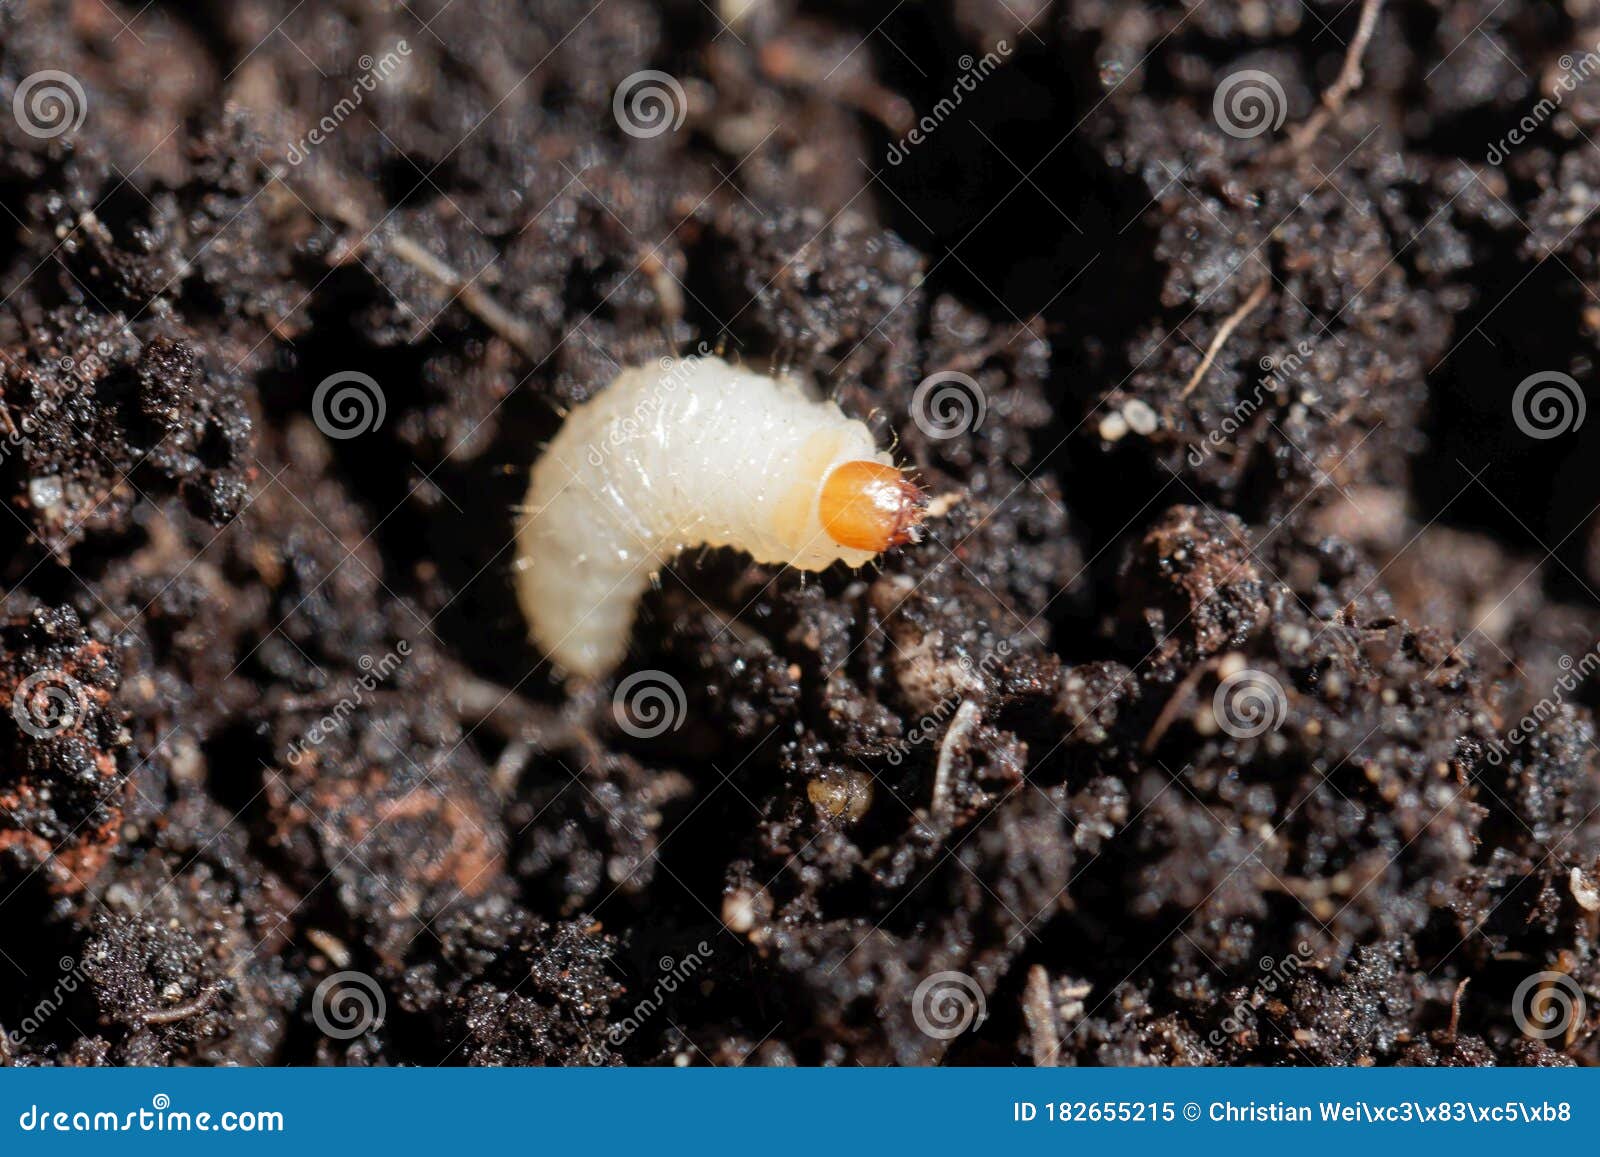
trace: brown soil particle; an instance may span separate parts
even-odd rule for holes
[[[762,0],[729,27],[698,2],[14,0],[0,13],[0,627],[0,1062],[19,1064],[1584,1064],[1600,1062],[1600,779],[1596,765],[1600,421],[1533,437],[1510,399],[1534,372],[1592,380],[1600,335],[1600,88],[1570,90],[1527,142],[1498,145],[1600,35],[1592,5],[1519,0],[1358,4],[1288,0],[953,0],[913,4]],[[512,530],[530,466],[570,408],[634,365],[703,348],[815,383],[876,431],[931,498],[923,537],[859,571],[803,576],[723,551],[679,560],[644,597],[623,668],[603,682],[560,682],[530,645],[512,591]],[[1219,84],[1243,72],[1272,79],[1283,122],[1258,134],[1219,127]],[[72,77],[85,115],[60,133],[28,126],[19,95],[47,69]],[[382,409],[354,438],[330,428],[318,385],[355,372],[375,384]],[[682,690],[669,727],[629,724],[612,694],[635,671]],[[673,80],[664,132],[624,124],[618,87],[647,70]],[[1581,989],[1589,1011],[1551,1034],[1529,1028],[1531,984]],[[955,437],[928,419],[930,377],[958,382],[974,412]],[[1344,52],[1376,13],[1358,73]]]

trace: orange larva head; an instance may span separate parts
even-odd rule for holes
[[[854,460],[839,465],[824,480],[818,510],[823,528],[830,538],[840,546],[877,553],[913,540],[927,502],[921,490],[898,469],[870,460]]]

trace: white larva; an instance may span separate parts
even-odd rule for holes
[[[605,389],[573,411],[534,467],[518,529],[517,592],[534,641],[560,670],[586,678],[605,674],[623,657],[639,597],[662,568],[684,550],[701,545],[736,547],[762,562],[817,572],[838,561],[858,567],[889,547],[912,540],[923,506],[921,493],[877,447],[865,423],[846,417],[835,402],[811,399],[800,387],[706,355],[625,370]]]

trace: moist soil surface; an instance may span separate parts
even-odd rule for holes
[[[1586,0],[1400,0],[1371,4],[1290,0],[665,1],[18,1],[0,7],[0,588],[0,1059],[12,1064],[1576,1064],[1600,1052],[1600,795],[1595,740],[1600,422],[1580,421],[1600,341],[1600,6]],[[863,570],[804,576],[721,550],[678,559],[643,600],[622,668],[602,682],[563,681],[530,643],[515,600],[513,531],[529,468],[566,413],[618,374],[700,346],[809,378],[877,431],[934,500],[923,538]],[[339,437],[315,391],[332,375],[365,374],[382,409]],[[916,386],[933,373],[960,374],[977,409],[952,438],[918,409]],[[613,103],[620,84],[646,69],[666,74],[671,124],[641,131]],[[669,727],[640,727],[614,706],[619,680],[640,671],[668,688]],[[1518,408],[1517,385],[1537,372],[1574,382],[1552,438]],[[1232,126],[1218,86],[1248,71],[1269,123]],[[64,125],[33,99],[46,81],[67,101]]]

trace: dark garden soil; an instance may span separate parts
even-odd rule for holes
[[[1570,1064],[1600,1059],[1600,788],[1590,672],[1600,634],[1600,419],[1538,439],[1514,415],[1513,390],[1536,371],[1592,381],[1600,322],[1600,87],[1562,87],[1600,42],[1600,5],[1586,0],[1389,0],[1348,95],[1335,91],[1364,6],[1354,0],[761,0],[726,30],[716,0],[212,0],[15,0],[0,7],[0,589],[0,1058],[12,1064]],[[871,422],[936,500],[926,537],[866,570],[803,578],[725,551],[681,559],[644,600],[623,669],[667,674],[686,694],[678,728],[640,739],[617,725],[611,681],[563,684],[531,646],[512,591],[514,506],[560,417],[619,371],[704,342],[746,361],[792,365]],[[312,418],[317,384],[356,371],[381,385],[383,422],[355,438],[329,438]],[[959,438],[930,437],[911,412],[917,383],[942,370],[978,383],[984,420]],[[641,69],[676,78],[684,123],[648,138],[621,131],[613,93]],[[1249,69],[1281,90],[1282,126],[1252,137],[1219,128],[1218,83]],[[27,130],[13,99],[43,69],[82,88],[82,122],[54,136]],[[927,1031],[926,979],[949,971],[983,1009],[959,1035]],[[328,1031],[328,978],[356,972],[382,1010],[355,1036]],[[1266,690],[1267,727],[1219,727],[1217,705],[1243,672]],[[1565,986],[1595,995],[1553,1035],[1525,1010]],[[25,726],[44,677],[63,689],[66,726]],[[390,53],[399,68],[367,91],[358,79]]]

